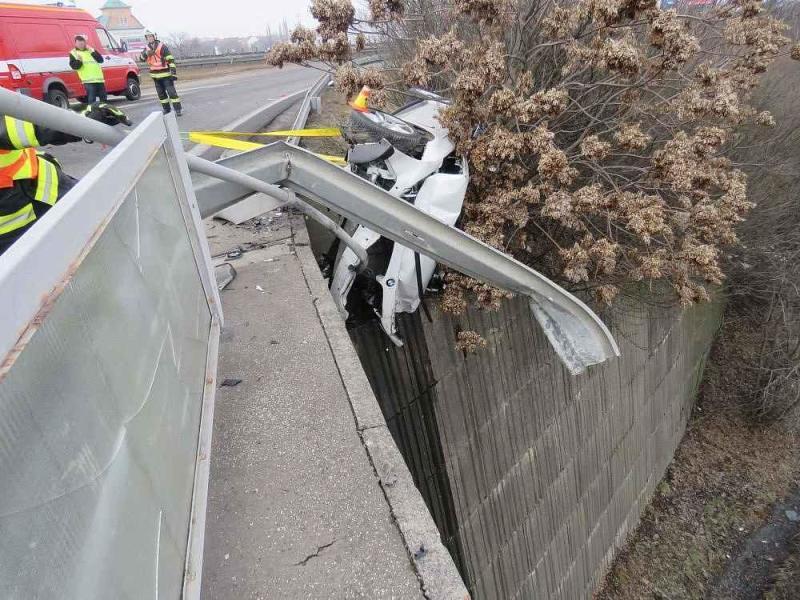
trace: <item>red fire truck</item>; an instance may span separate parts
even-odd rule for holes
[[[88,45],[99,51],[105,59],[102,66],[108,94],[124,96],[130,100],[137,100],[140,96],[139,71],[135,62],[125,54],[125,45],[119,43],[86,11],[74,8],[0,3],[0,86],[64,107],[68,106],[69,98],[83,98],[85,91],[76,73],[70,69],[68,55],[74,44],[74,37],[79,34],[86,38]]]

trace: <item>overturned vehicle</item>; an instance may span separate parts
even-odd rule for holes
[[[348,166],[352,172],[376,185],[395,197],[412,205],[447,225],[454,226],[461,213],[469,179],[468,165],[464,158],[456,155],[447,131],[438,120],[439,111],[448,104],[442,96],[418,89],[411,89],[413,100],[391,115],[367,107],[368,90],[364,89],[353,103],[348,138],[353,142],[347,156]],[[335,303],[346,318],[359,308],[368,307],[379,317],[382,329],[396,345],[404,344],[396,329],[396,313],[417,311],[436,270],[436,261],[409,248],[385,238],[370,228],[353,222],[346,222],[342,225],[352,236],[354,241],[368,251],[368,265],[359,271],[359,257],[336,239],[327,259],[332,263],[330,287]]]

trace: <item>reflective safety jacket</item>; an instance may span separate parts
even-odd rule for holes
[[[37,214],[41,214],[58,200],[59,192],[59,168],[53,159],[46,155],[39,155],[33,147],[49,144],[59,144],[75,141],[75,137],[38,127],[28,122],[0,114],[0,239],[9,236],[17,236],[35,221]],[[42,207],[37,210],[36,203],[42,203]]]
[[[70,67],[76,71],[82,83],[104,83],[104,74],[101,65],[104,61],[102,55],[91,47],[84,50],[73,48],[70,54]]]
[[[151,77],[155,79],[170,77],[174,74],[176,67],[174,59],[167,46],[158,40],[147,45],[149,46],[140,54],[140,61],[146,61],[148,65]]]

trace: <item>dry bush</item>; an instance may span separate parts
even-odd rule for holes
[[[382,102],[386,92],[414,84],[446,92],[454,100],[441,117],[459,151],[469,157],[472,176],[462,225],[467,232],[513,255],[576,290],[589,290],[606,303],[630,282],[665,280],[683,305],[708,298],[707,286],[722,283],[721,258],[738,240],[736,228],[751,208],[746,174],[730,151],[739,131],[749,125],[774,126],[772,115],[754,109],[749,102],[764,72],[778,56],[792,54],[785,26],[759,1],[738,0],[714,7],[659,9],[655,0],[563,0],[560,4],[536,0],[370,1],[371,13],[358,17],[349,0],[313,0],[311,11],[320,23],[316,31],[297,29],[290,43],[273,49],[270,60],[275,64],[321,60],[338,69],[336,82],[349,95],[366,83],[378,91],[372,96]],[[366,39],[383,39],[389,53],[389,66],[381,72],[351,66],[352,45],[363,46]],[[482,304],[496,304],[503,294],[461,277],[452,277],[444,307],[463,308],[465,290],[480,291]]]
[[[725,270],[728,275],[726,290],[728,301],[723,328],[714,351],[710,384],[715,392],[738,401],[740,407],[758,419],[783,421],[793,429],[800,430],[800,209],[800,100],[796,92],[800,83],[800,73],[795,63],[785,57],[778,60],[764,79],[752,102],[760,111],[769,111],[779,125],[773,128],[747,127],[739,131],[730,153],[737,161],[747,166],[749,177],[749,198],[757,206],[737,230],[742,243],[732,249],[726,258]],[[792,3],[772,5],[772,9],[786,22],[793,33],[800,28],[800,7]]]

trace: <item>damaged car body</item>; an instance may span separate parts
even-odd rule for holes
[[[557,354],[572,374],[582,373],[590,366],[619,356],[619,349],[610,331],[594,312],[579,299],[533,269],[391,194],[374,183],[348,170],[340,168],[304,149],[282,142],[276,142],[258,149],[233,156],[214,163],[192,156],[185,156],[188,167],[194,172],[193,185],[201,217],[208,217],[256,192],[264,193],[274,202],[273,209],[294,202],[297,197],[316,202],[338,214],[422,255],[480,281],[527,297],[534,315]],[[6,90],[0,90],[0,110],[5,114],[114,146],[125,138],[112,128]]]
[[[443,97],[420,90],[411,90],[418,98],[391,115],[353,104],[349,137],[366,138],[366,142],[352,144],[347,159],[351,172],[373,183],[401,201],[406,202],[447,225],[454,226],[461,213],[469,179],[467,160],[454,154],[454,146],[438,119],[439,110],[447,104]],[[332,261],[330,287],[335,303],[345,318],[349,317],[348,304],[363,302],[375,312],[385,333],[398,347],[404,343],[396,331],[396,314],[402,312],[412,313],[417,310],[436,269],[436,261],[400,244],[396,244],[364,225],[350,226],[354,241],[367,250],[369,261],[362,273],[355,272],[360,261],[352,249],[344,249],[337,239],[328,255]]]
[[[590,366],[619,356],[619,349],[610,331],[595,313],[582,301],[533,269],[404,200],[392,195],[382,187],[349,170],[334,165],[306,150],[283,142],[276,142],[258,149],[222,159],[216,164],[293,191],[297,196],[320,204],[363,228],[364,240],[352,239],[356,246],[371,246],[371,239],[382,236],[413,253],[449,267],[475,279],[527,297],[532,311],[558,356],[572,374],[582,373]],[[238,182],[221,180],[216,176],[196,175],[195,190],[202,215],[209,216],[248,197],[254,189]],[[387,313],[387,318],[393,319],[397,308],[411,307],[419,297],[419,287],[414,294],[414,283],[410,283],[411,295],[396,294],[393,301],[396,310]],[[408,255],[398,254],[398,261],[408,270],[411,266]],[[332,288],[344,290],[344,284],[334,282]],[[275,199],[274,208],[284,205],[285,201]]]

